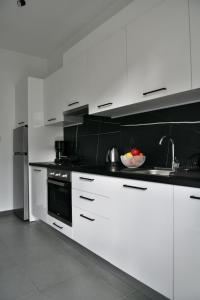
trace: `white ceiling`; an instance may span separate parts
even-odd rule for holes
[[[18,8],[16,4],[17,0],[0,0],[0,48],[6,49],[44,58],[48,58],[68,40],[72,40],[74,36],[78,35],[84,28],[93,23],[95,28],[95,20],[100,18],[102,15],[102,21],[114,14],[133,0],[27,0],[27,7]]]

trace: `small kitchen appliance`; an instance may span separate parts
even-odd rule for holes
[[[113,147],[113,148],[108,149],[106,156],[106,162],[111,170],[116,170],[118,168],[119,162],[119,153],[117,149],[118,148]]]

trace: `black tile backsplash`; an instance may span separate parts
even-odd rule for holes
[[[173,123],[175,122],[196,121],[200,121],[200,103],[191,104],[159,110],[112,119],[93,116],[86,116],[84,124],[72,127],[64,128],[64,139],[70,142],[71,146],[70,150],[72,154],[77,154],[88,163],[97,164],[104,164],[107,150],[112,147],[118,147],[120,154],[130,151],[131,147],[136,147],[140,148],[147,158],[145,166],[158,166],[169,167],[171,162],[171,147],[167,139],[164,141],[162,146],[159,146],[159,140],[164,135],[171,136],[175,142],[175,155],[179,161],[183,162],[192,155],[200,152],[200,124]],[[164,122],[170,122],[166,124],[148,124],[151,123],[162,123]],[[129,124],[138,126],[123,126]],[[140,124],[146,124],[145,126]]]

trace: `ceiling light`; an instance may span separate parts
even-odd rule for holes
[[[22,7],[26,5],[26,1],[24,0],[18,0],[17,2],[17,6],[20,7]]]

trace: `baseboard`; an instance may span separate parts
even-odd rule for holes
[[[14,210],[9,210],[7,211],[0,211],[0,217],[4,216],[13,215],[14,214]]]

